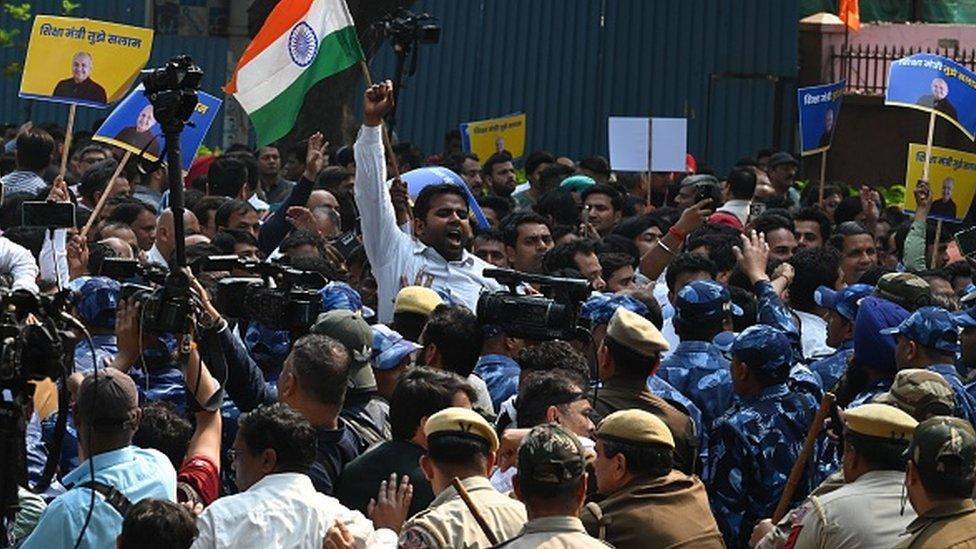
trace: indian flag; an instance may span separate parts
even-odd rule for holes
[[[357,37],[353,20],[344,0],[282,0],[275,7],[254,39],[245,50],[230,81],[225,87],[225,91],[233,95],[248,114],[257,132],[259,145],[268,144],[286,135],[293,126],[306,93],[317,82],[341,71],[364,59]]]

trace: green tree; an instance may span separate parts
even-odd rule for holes
[[[23,69],[23,59],[26,53],[27,43],[20,27],[26,27],[33,16],[30,2],[19,3],[7,2],[0,2],[2,9],[0,13],[0,47],[7,48],[14,48],[17,52],[15,59],[2,68],[7,75],[19,74]],[[81,3],[74,3],[69,0],[61,0],[61,15],[69,15],[80,7]]]

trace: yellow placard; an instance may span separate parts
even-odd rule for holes
[[[150,29],[87,19],[39,15],[35,19],[31,32],[19,97],[99,107],[103,107],[123,97],[149,59],[154,31]]]
[[[967,215],[976,192],[976,154],[933,146],[931,155],[928,180],[930,184],[933,202],[929,217],[936,219],[959,222]],[[906,195],[904,209],[912,213],[916,207],[914,192],[918,180],[922,178],[925,158],[925,144],[909,144],[908,164],[906,172]]]
[[[464,140],[468,150],[478,155],[479,159],[483,162],[497,152],[508,151],[514,159],[521,157],[524,153],[526,129],[526,115],[524,113],[504,117],[472,122],[464,124],[465,131]]]

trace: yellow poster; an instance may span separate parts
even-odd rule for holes
[[[930,160],[929,180],[933,202],[929,216],[930,218],[961,222],[969,210],[976,192],[976,154],[933,146]],[[916,207],[914,192],[918,180],[922,178],[925,158],[925,144],[910,144],[906,177],[906,186],[905,211],[913,212]]]
[[[513,158],[519,158],[524,154],[526,127],[526,115],[522,113],[504,117],[466,123],[461,125],[462,140],[465,150],[475,153],[483,163],[493,154],[505,151],[509,152]]]
[[[23,98],[78,104],[96,107],[104,107],[124,96],[149,58],[152,45],[153,31],[149,29],[93,20],[39,15],[35,19],[30,36],[19,95]]]

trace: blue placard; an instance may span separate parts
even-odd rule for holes
[[[835,83],[808,87],[798,89],[798,107],[800,130],[800,153],[804,156],[824,152],[830,148],[832,139],[839,117],[842,98],[846,85],[844,80]]]
[[[166,147],[161,128],[153,115],[152,107],[143,92],[141,83],[122,101],[116,107],[94,135],[93,140],[108,143],[142,156],[155,161]],[[222,100],[203,92],[199,92],[199,101],[180,137],[182,171],[188,171],[209,128],[217,116]]]
[[[885,100],[886,105],[902,106],[935,113],[955,125],[971,139],[976,139],[976,74],[954,61],[937,55],[920,53],[898,60],[891,65]]]

